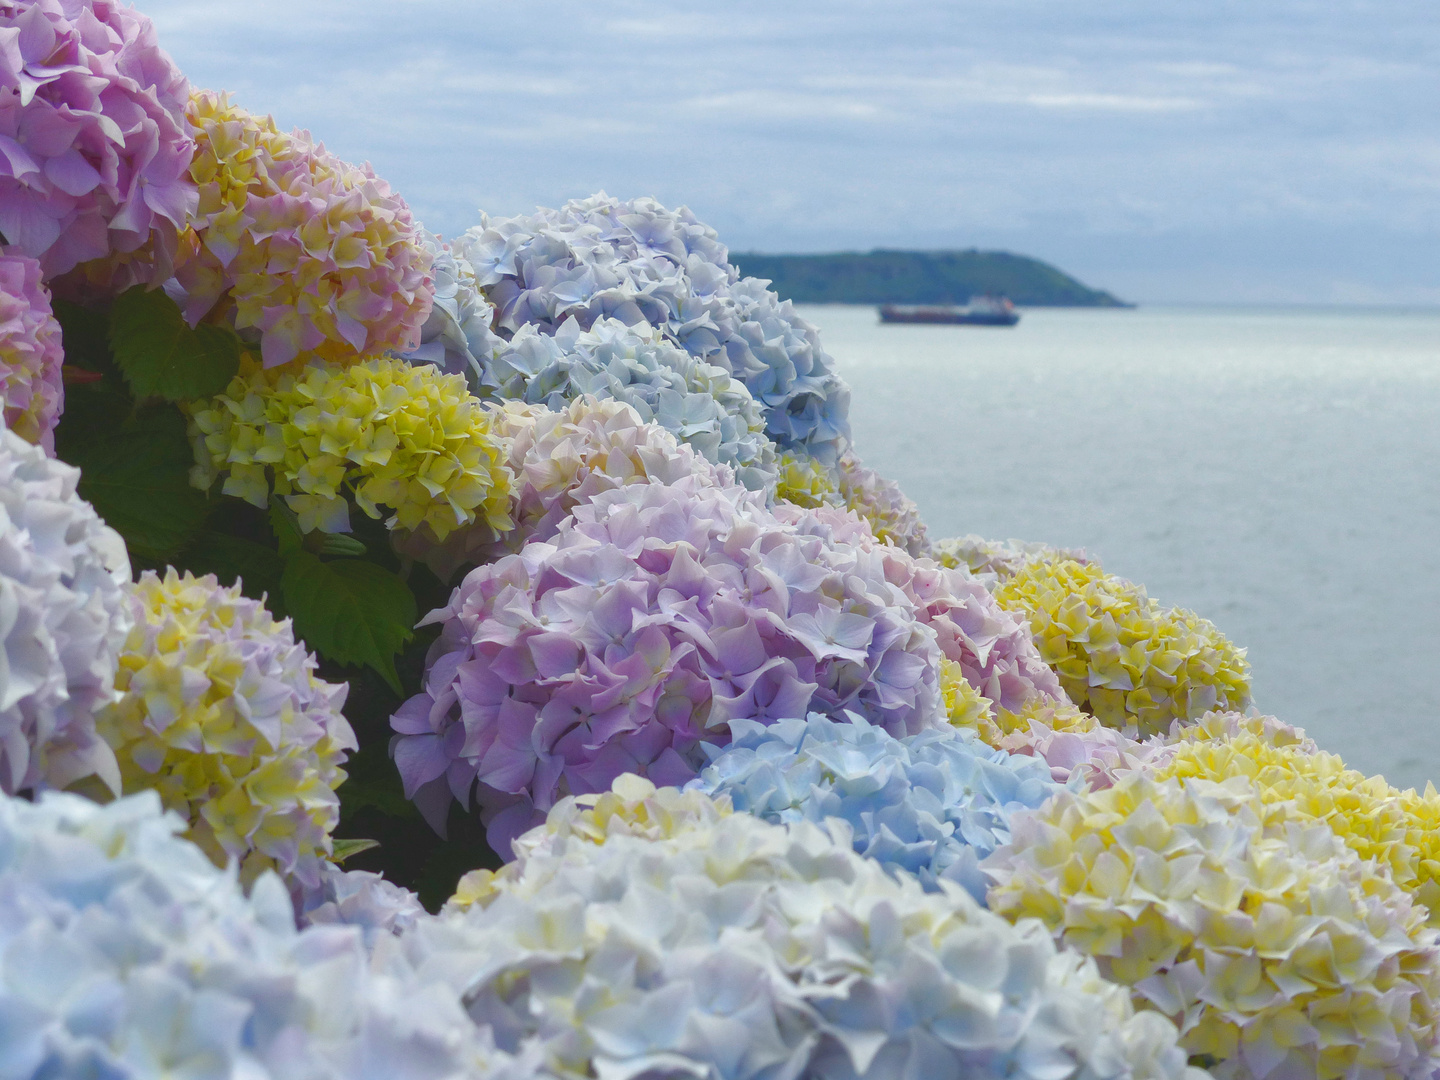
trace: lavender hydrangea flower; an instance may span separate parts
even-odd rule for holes
[[[0,253],[0,400],[3,404],[4,425],[12,432],[53,454],[53,431],[63,408],[61,329],[53,314],[49,293],[41,282],[40,264],[27,256]]]
[[[571,316],[551,336],[526,325],[485,366],[485,382],[497,397],[544,404],[557,411],[581,395],[622,401],[634,408],[644,421],[657,423],[713,463],[730,465],[743,485],[752,490],[772,489],[776,483],[775,447],[765,435],[762,411],[745,386],[720,367],[698,359],[664,340],[660,333],[642,324],[633,328],[615,319],[601,317],[587,331]]]
[[[689,787],[730,798],[734,808],[779,823],[840,817],[851,826],[855,851],[892,871],[913,873],[928,891],[938,891],[942,879],[960,884],[983,906],[989,882],[978,870],[978,861],[1010,840],[1009,817],[1016,808],[1036,808],[1058,789],[1044,762],[991,749],[967,732],[939,728],[899,739],[853,715],[841,723],[814,713],[807,720],[784,720],[768,726],[745,720],[731,721],[732,742],[726,748],[704,747],[712,762]]]
[[[76,493],[80,471],[53,459],[12,432],[0,428],[0,791],[12,793],[41,786],[62,787],[94,774],[118,794],[121,780],[113,752],[96,733],[95,712],[114,698],[117,657],[132,622],[123,588],[132,573],[123,540]]]
[[[292,1080],[301,1077],[342,1077],[363,1080],[537,1080],[535,1053],[517,1057],[495,1050],[488,1031],[469,1020],[456,994],[433,980],[421,980],[391,941],[369,952],[357,928],[326,926],[297,931],[289,897],[275,875],[264,875],[246,897],[232,871],[218,869],[194,846],[175,837],[180,820],[161,813],[158,796],[150,791],[100,807],[76,795],[49,793],[36,805],[0,796],[0,1042],[6,1076],[22,1080],[139,1080],[167,1076]]]
[[[511,336],[529,324],[550,335],[572,316],[586,329],[603,316],[631,325],[647,323],[697,358],[721,367],[743,383],[765,411],[766,433],[780,448],[800,447],[833,466],[849,443],[849,391],[821,346],[817,332],[759,279],[741,278],[716,234],[684,207],[672,212],[648,197],[624,202],[601,193],[556,210],[541,209],[535,215],[483,221],[455,243],[475,267],[480,285],[498,311],[497,328]]]
[[[702,762],[699,743],[726,741],[729,721],[740,718],[769,722],[814,711],[840,716],[852,710],[899,736],[942,723],[938,705],[939,653],[933,632],[904,593],[887,579],[887,554],[907,558],[893,548],[870,551],[801,534],[773,518],[753,495],[686,477],[673,484],[631,484],[599,495],[574,510],[551,543],[539,543],[468,574],[447,605],[426,617],[443,628],[428,658],[423,692],[407,701],[392,719],[395,757],[409,794],[438,828],[452,796],[464,802],[478,783],[478,802],[496,851],[507,852],[508,842],[564,794],[604,790],[622,772],[639,772],[665,784],[689,781]]]
[[[466,897],[401,941],[418,970],[464,994],[471,1016],[493,1028],[501,1049],[538,1044],[548,1065],[562,1076],[841,1080],[958,1077],[980,1080],[1205,1080],[1202,1070],[1188,1068],[1173,1024],[1152,1012],[1135,1012],[1124,990],[1100,976],[1093,960],[1056,947],[1037,920],[1012,927],[948,880],[933,894],[855,854],[846,823],[776,825],[718,806],[696,807],[696,794],[659,791],[636,777],[622,778],[607,823],[597,834],[597,814],[568,799],[521,845],[526,855],[495,874],[476,874]]]
[[[158,44],[151,20],[114,0],[8,0],[0,5],[0,115],[0,233],[12,248],[38,260],[47,280],[90,260],[121,256],[111,286],[118,291],[137,281],[163,281],[170,273],[180,232],[197,206],[197,192],[188,170],[194,150],[183,115],[189,85]]]

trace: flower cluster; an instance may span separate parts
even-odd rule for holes
[[[319,859],[331,851],[330,834],[339,820],[339,802],[334,790],[346,777],[340,766],[357,742],[341,711],[348,687],[324,683],[313,675],[317,662],[294,638],[289,621],[276,623],[261,603],[242,596],[238,587],[221,588],[214,577],[179,576],[171,567],[163,579],[148,570],[132,588],[129,601],[134,623],[121,653],[116,683],[121,698],[98,716],[97,729],[116,753],[126,793],[156,789],[167,807],[180,813],[191,827],[188,835],[219,863],[239,858],[247,880],[271,868],[311,885],[317,881]]]
[[[537,1039],[552,1070],[563,1076],[722,1076],[740,1080],[781,1075],[820,1078],[928,1076],[1160,1080],[1203,1077],[1187,1067],[1172,1025],[1153,1013],[1135,1013],[1123,990],[1099,977],[1093,962],[1056,948],[1039,924],[1012,926],[983,910],[951,882],[932,894],[854,854],[845,823],[778,825],[681,802],[642,784],[627,784],[619,801],[643,804],[595,813],[568,800],[554,808],[550,824],[520,843],[526,855],[496,875],[476,875],[466,898],[404,939],[412,964],[466,993],[471,1016],[493,1028],[502,1049]]]
[[[710,794],[728,796],[735,809],[780,823],[842,818],[852,827],[855,851],[891,870],[913,873],[929,891],[938,891],[941,879],[958,883],[983,905],[988,881],[978,870],[978,861],[1010,839],[1009,818],[1014,809],[1039,807],[1057,788],[1043,762],[990,749],[967,733],[939,728],[899,739],[855,716],[841,724],[819,714],[804,720],[784,720],[768,726],[740,719],[731,722],[732,742],[723,750],[707,747],[713,761],[690,786]]]
[[[0,400],[3,404],[4,426],[29,442],[53,452],[53,431],[63,408],[61,329],[53,314],[49,294],[42,282],[40,266],[33,258],[0,252]]]
[[[787,450],[780,454],[777,465],[776,500],[791,503],[804,509],[813,509],[825,506],[842,506],[843,502],[838,489],[838,468],[829,468],[805,453]]]
[[[350,364],[314,364],[298,369],[243,370],[221,396],[191,406],[190,430],[197,461],[190,478],[197,487],[208,489],[223,474],[223,491],[265,508],[272,492],[285,497],[306,531],[348,532],[349,494],[370,517],[381,517],[380,505],[394,510],[388,525],[412,531],[424,525],[441,541],[454,529],[480,519],[495,530],[508,530],[512,480],[505,443],[492,432],[492,416],[468,393],[463,378],[387,356]]]
[[[784,502],[777,502],[773,514],[803,534],[821,537],[831,547],[854,547],[881,560],[886,580],[916,607],[921,621],[934,631],[943,657],[960,665],[963,678],[996,708],[1015,711],[1036,697],[1057,701],[1065,698],[1055,674],[1043,661],[1024,619],[999,607],[989,591],[964,571],[945,568],[926,558],[917,559],[893,545],[880,543],[867,521],[852,511],[826,505],[809,510]]]
[[[431,259],[430,270],[434,292],[433,305],[420,333],[420,345],[401,354],[409,362],[433,364],[446,373],[463,375],[476,396],[484,396],[483,380],[487,364],[493,354],[506,344],[491,330],[495,311],[477,288],[473,267],[437,236],[422,228],[418,238]]]
[[[1243,709],[1249,704],[1249,668],[1242,650],[1230,643],[1212,624],[1185,610],[1160,608],[1141,587],[1104,572],[1097,562],[1085,564],[1058,555],[1027,559],[1013,575],[996,586],[994,596],[1002,607],[1025,614],[1043,658],[1054,668],[1071,700],[1109,726],[1153,734],[1167,730],[1174,719],[1193,719],[1215,709]]]
[[[284,364],[305,353],[336,360],[417,346],[432,305],[430,255],[404,201],[368,169],[342,162],[300,131],[283,135],[269,118],[258,118],[211,91],[193,95],[186,114],[195,138],[196,154],[189,170],[199,188],[199,208],[184,239],[175,274],[186,295],[182,307],[193,324],[226,301],[225,314],[238,331],[257,333],[266,367]]]
[[[1382,776],[1369,777],[1346,766],[1338,756],[1316,750],[1308,741],[1295,740],[1293,730],[1278,724],[1268,730],[1259,727],[1265,718],[1239,718],[1234,730],[1217,738],[1213,729],[1228,718],[1216,716],[1210,730],[1200,729],[1200,738],[1188,738],[1184,732],[1144,768],[1155,780],[1200,778],[1220,782],[1239,775],[1250,779],[1265,804],[1283,804],[1284,815],[1322,822],[1353,851],[1388,867],[1394,879],[1427,906],[1432,924],[1440,926],[1440,837],[1432,829],[1440,813],[1440,797],[1432,786],[1424,795],[1391,787]]]
[[[740,482],[753,491],[775,487],[775,447],[764,434],[765,421],[759,407],[743,384],[731,378],[727,370],[691,356],[642,323],[634,329],[617,320],[602,317],[584,332],[572,316],[552,336],[526,325],[486,364],[484,381],[500,399],[540,403],[558,411],[581,395],[621,401],[633,407],[644,421],[657,423],[713,463],[732,466]]]
[[[510,528],[498,530],[483,520],[456,530],[441,543],[428,528],[395,539],[401,553],[425,561],[442,580],[449,580],[459,567],[478,565],[521,550],[528,542],[553,540],[563,520],[576,508],[602,492],[633,483],[673,483],[686,476],[717,487],[734,486],[729,469],[716,469],[660,426],[643,422],[630,406],[618,401],[584,397],[558,410],[510,401],[492,408],[493,433],[509,448],[508,466],[515,478]]]
[[[452,794],[463,799],[478,780],[480,807],[497,852],[561,796],[603,790],[621,773],[638,772],[662,783],[683,783],[695,775],[702,741],[724,742],[730,719],[771,721],[818,711],[839,717],[851,710],[899,735],[939,723],[936,638],[903,592],[886,579],[887,557],[909,558],[884,545],[872,552],[803,535],[770,516],[752,495],[687,476],[672,484],[630,484],[598,495],[573,510],[554,539],[470,572],[445,607],[424,620],[444,627],[428,658],[424,689],[393,716],[395,758],[410,794],[433,821],[441,821]]]
[[[149,792],[99,807],[77,796],[50,793],[36,805],[0,796],[0,1004],[7,1075],[78,1080],[82,1077],[140,1078],[173,1075],[268,1078],[345,1076],[366,1080],[542,1080],[534,1054],[517,1058],[497,1050],[448,989],[420,979],[394,946],[369,954],[357,929],[323,926],[297,932],[288,895],[273,874],[260,878],[247,897],[232,873],[214,867],[196,847],[173,836],[180,825]]]
[[[528,216],[484,221],[455,243],[475,268],[480,286],[497,308],[499,328],[512,335],[528,324],[552,334],[571,316],[586,328],[605,316],[631,326],[646,322],[696,358],[718,366],[743,383],[764,410],[767,435],[781,448],[800,448],[833,466],[848,444],[849,390],[836,374],[833,360],[822,350],[817,331],[757,279],[740,277],[714,231],[696,220],[687,208],[672,211],[647,198],[623,202],[601,194]]]
[[[991,909],[1011,917],[1039,917],[1061,941],[1097,958],[1105,975],[1132,987],[1137,1001],[1174,1019],[1189,1053],[1207,1056],[1220,1080],[1271,1076],[1428,1076],[1437,1045],[1436,995],[1440,993],[1440,949],[1420,907],[1375,864],[1360,858],[1322,825],[1268,805],[1246,778],[1235,776],[1223,785],[1201,780],[1157,782],[1135,771],[1104,791],[1062,792],[1040,809],[1011,817],[1012,843],[991,856],[983,868],[997,881],[989,896]]]
[[[844,505],[866,520],[877,538],[900,548],[916,558],[929,553],[926,529],[915,503],[905,496],[896,482],[885,479],[863,465],[850,453],[840,459],[838,492]]]
[[[1015,576],[1028,561],[1039,558],[1065,559],[1085,564],[1090,561],[1083,550],[1055,548],[1041,543],[1012,540],[1000,542],[986,540],[973,534],[962,537],[945,539],[933,542],[930,546],[930,555],[946,567],[965,569],[992,589],[998,584]]]
[[[0,429],[0,790],[10,793],[43,786],[61,788],[93,774],[118,793],[119,779],[113,754],[95,732],[94,711],[113,699],[116,657],[131,623],[123,589],[132,574],[124,542],[76,493],[80,471],[49,457],[8,430]]]
[[[156,42],[155,28],[148,18],[114,0],[7,0],[0,8],[0,87],[0,242],[39,261],[47,280],[90,260],[116,256],[124,265],[112,284],[119,290],[137,281],[162,281],[169,276],[180,231],[197,205],[196,191],[188,172],[194,150],[183,116],[189,84]],[[127,259],[145,248],[144,258]]]

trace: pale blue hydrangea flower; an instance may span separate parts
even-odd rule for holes
[[[62,788],[90,775],[98,776],[114,793],[120,792],[120,775],[114,753],[96,731],[95,712],[115,698],[115,675],[120,649],[133,620],[122,587],[131,580],[131,568],[124,542],[77,493],[80,472],[0,426],[0,790],[9,793],[40,787]]]
[[[697,358],[719,366],[744,383],[764,411],[767,435],[781,448],[800,448],[833,467],[849,444],[849,391],[821,346],[817,331],[759,279],[741,278],[714,230],[699,222],[686,207],[671,211],[650,198],[620,201],[601,193],[554,210],[541,208],[533,215],[483,221],[455,242],[456,251],[472,263],[481,289],[497,309],[497,329],[512,337],[528,324],[549,335],[573,316],[586,328],[605,316],[632,325],[646,322]]]
[[[586,807],[573,798],[556,806],[547,822],[515,846],[520,858],[496,874],[469,875],[454,905],[400,940],[421,973],[454,986],[476,1020],[491,1025],[501,1049],[538,1038],[555,1073],[576,1077],[836,1080],[965,1077],[975,1080],[1200,1080],[1205,1074],[1188,1069],[1172,1023],[1155,1012],[1136,1013],[1126,990],[1100,977],[1094,961],[1058,947],[1038,919],[1013,925],[976,905],[965,891],[947,881],[933,894],[855,854],[846,823],[774,825],[712,803],[712,811],[630,776],[615,785],[622,802],[640,797],[638,807]]]
[[[727,370],[699,359],[665,340],[659,332],[641,323],[631,327],[615,319],[601,317],[587,331],[571,316],[550,336],[527,324],[485,364],[483,380],[496,397],[544,405],[558,411],[582,395],[622,401],[634,408],[645,422],[659,424],[713,463],[732,466],[739,481],[751,490],[773,490],[777,478],[775,446],[766,436],[763,412],[742,382],[732,378]]]
[[[474,393],[481,394],[486,362],[506,343],[491,329],[495,310],[479,291],[473,266],[437,236],[421,228],[420,241],[432,258],[431,276],[434,284],[434,303],[421,332],[421,344],[413,350],[399,355],[410,362],[432,364],[449,374],[463,374]]]
[[[328,861],[320,871],[318,883],[312,887],[297,883],[291,885],[299,922],[303,926],[339,925],[360,927],[367,946],[373,949],[378,941],[387,935],[397,936],[413,928],[427,914],[415,893],[388,881],[380,874],[357,870],[347,871]]]
[[[854,715],[844,723],[814,713],[806,720],[792,719],[764,725],[742,719],[730,722],[733,740],[727,748],[703,747],[712,762],[689,787],[730,798],[735,808],[774,822],[845,820],[853,830],[855,851],[891,870],[913,873],[927,890],[939,890],[942,879],[959,883],[982,905],[988,883],[977,862],[1010,839],[1009,818],[1016,809],[1037,807],[1058,790],[1044,761],[991,749],[967,732],[947,727],[898,738]]]
[[[197,847],[174,836],[184,825],[176,815],[162,814],[158,795],[146,792],[101,807],[72,794],[47,794],[36,804],[0,796],[0,1074],[10,1080],[147,1080],[161,1076],[202,1080],[424,1080],[535,1077],[534,1061],[498,1052],[446,987],[419,982],[392,938],[370,954],[356,928],[328,926],[297,931],[290,897],[275,874],[265,874],[246,897],[233,870],[218,870]]]

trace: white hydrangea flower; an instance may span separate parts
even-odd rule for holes
[[[659,424],[712,463],[732,466],[739,481],[751,490],[773,490],[777,478],[775,445],[766,437],[764,413],[744,385],[723,368],[699,359],[665,340],[659,331],[642,324],[631,327],[616,319],[601,317],[587,331],[571,316],[550,336],[527,324],[484,365],[484,382],[500,398],[543,404],[558,412],[583,395],[620,401],[632,406],[645,422]]]
[[[159,1076],[202,1080],[459,1080],[537,1077],[533,1050],[518,1058],[495,1050],[486,1031],[470,1022],[453,992],[418,980],[391,939],[369,954],[358,928],[329,926],[296,931],[291,900],[274,874],[263,875],[247,898],[233,871],[220,870],[197,848],[173,835],[183,825],[149,791],[101,807],[75,795],[48,793],[36,804],[0,796],[0,1073],[15,1080],[150,1080]]]
[[[80,471],[47,455],[8,430],[0,429],[0,790],[9,793],[45,786],[60,788],[94,774],[116,793],[121,789],[115,756],[95,732],[95,710],[113,700],[117,655],[132,622],[121,586],[130,581],[131,569],[123,540],[77,494]]]
[[[422,973],[462,991],[472,1018],[492,1026],[502,1048],[539,1038],[556,1073],[619,1080],[642,1077],[804,1077],[808,1080],[958,1076],[1085,1080],[1098,1077],[1193,1078],[1169,1021],[1135,1014],[1123,989],[1101,979],[1092,960],[1056,948],[1037,920],[1013,926],[985,911],[952,882],[929,894],[913,878],[899,881],[853,851],[845,823],[773,825],[688,793],[659,790],[637,777],[624,777],[610,795],[561,802],[545,824],[515,846],[520,858],[497,874],[471,874],[457,903],[401,940]]]

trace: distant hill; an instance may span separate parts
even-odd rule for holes
[[[964,303],[971,295],[989,294],[1004,295],[1018,305],[1131,307],[1107,292],[1090,288],[1052,266],[1036,259],[1004,252],[971,250],[926,252],[890,250],[814,255],[731,254],[730,258],[743,275],[769,279],[781,297],[800,303]]]

